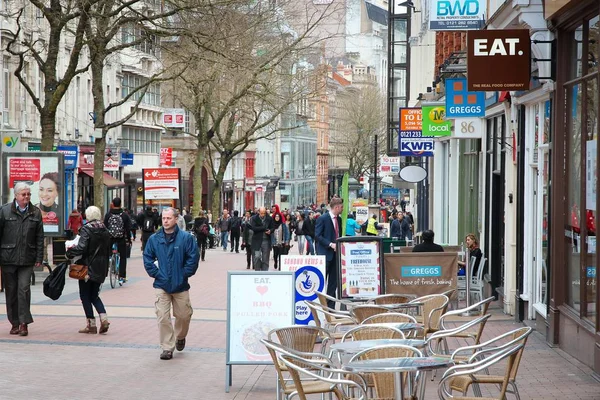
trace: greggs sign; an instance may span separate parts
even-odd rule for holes
[[[531,70],[531,43],[528,29],[515,29],[513,30],[493,30],[471,31],[467,32],[467,87],[469,91],[517,91],[529,89]]]

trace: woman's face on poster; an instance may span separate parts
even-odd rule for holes
[[[50,179],[42,179],[39,183],[39,195],[40,203],[46,207],[50,207],[54,205],[58,196],[58,189],[56,184]]]

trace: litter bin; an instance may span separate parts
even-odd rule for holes
[[[393,251],[393,247],[402,247],[406,246],[406,242],[407,241],[403,240],[388,238],[383,238],[383,250],[384,254],[389,253],[393,253],[397,251]]]

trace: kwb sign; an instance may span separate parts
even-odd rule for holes
[[[514,30],[491,30],[471,31],[467,32],[467,78],[469,91],[517,91],[529,89],[531,64],[531,48],[529,30],[525,29],[518,29]]]
[[[434,146],[434,140],[430,138],[400,138],[400,156],[433,156]]]

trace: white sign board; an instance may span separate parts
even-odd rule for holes
[[[340,241],[337,245],[341,247],[340,257],[342,288],[342,297],[363,297],[376,296],[381,294],[382,288],[381,286],[380,249],[379,241]]]
[[[586,142],[586,210],[596,210],[597,183],[597,144],[596,140],[590,140]]]
[[[163,125],[169,128],[185,128],[185,109],[177,109],[173,108],[171,109],[165,109],[165,112],[163,114]]]
[[[485,131],[485,119],[481,118],[455,118],[454,121],[454,131],[452,137],[459,139],[481,139]]]
[[[149,169],[142,169],[144,194],[146,200],[171,199],[179,199],[180,189],[179,185],[180,175],[180,168],[151,168]]]
[[[302,325],[315,325],[311,311],[304,301],[317,299],[316,291],[323,292],[325,288],[326,264],[326,256],[315,256],[287,255],[281,257],[281,271],[295,273],[295,324]]]
[[[430,30],[439,31],[472,30],[480,29],[484,26],[487,9],[488,0],[430,0],[429,24]]]
[[[384,177],[385,176],[394,176],[398,174],[400,170],[400,157],[394,157],[383,156],[380,157],[379,172],[380,176]]]
[[[364,224],[368,219],[368,213],[369,211],[368,207],[364,207],[360,206],[362,207],[356,207],[356,222],[360,225]]]
[[[289,272],[228,272],[227,339],[226,363],[230,365],[235,364],[272,364],[271,358],[267,350],[260,341],[273,329],[293,325],[294,317],[295,291],[294,287],[295,279],[294,274]]]

